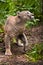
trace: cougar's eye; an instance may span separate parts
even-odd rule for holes
[[[28,15],[27,15],[28,17],[30,16]]]

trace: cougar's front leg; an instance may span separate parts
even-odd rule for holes
[[[5,37],[4,42],[5,40],[5,46],[6,52],[5,50],[5,55],[12,55],[11,51],[10,42],[10,38],[6,33]]]

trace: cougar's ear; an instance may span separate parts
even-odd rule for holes
[[[19,10],[17,13],[18,18],[19,17],[20,18],[21,17],[20,12]]]
[[[20,11],[17,11],[17,15],[20,14]]]

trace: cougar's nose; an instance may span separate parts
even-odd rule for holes
[[[33,13],[29,13],[28,16],[34,16],[34,14]]]

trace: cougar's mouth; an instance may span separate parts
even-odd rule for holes
[[[28,17],[32,20],[34,19],[34,15],[35,14],[31,13],[27,15],[29,16]]]
[[[34,15],[31,15],[29,16],[32,21],[34,19]]]
[[[34,16],[31,16],[31,19],[34,19]]]

